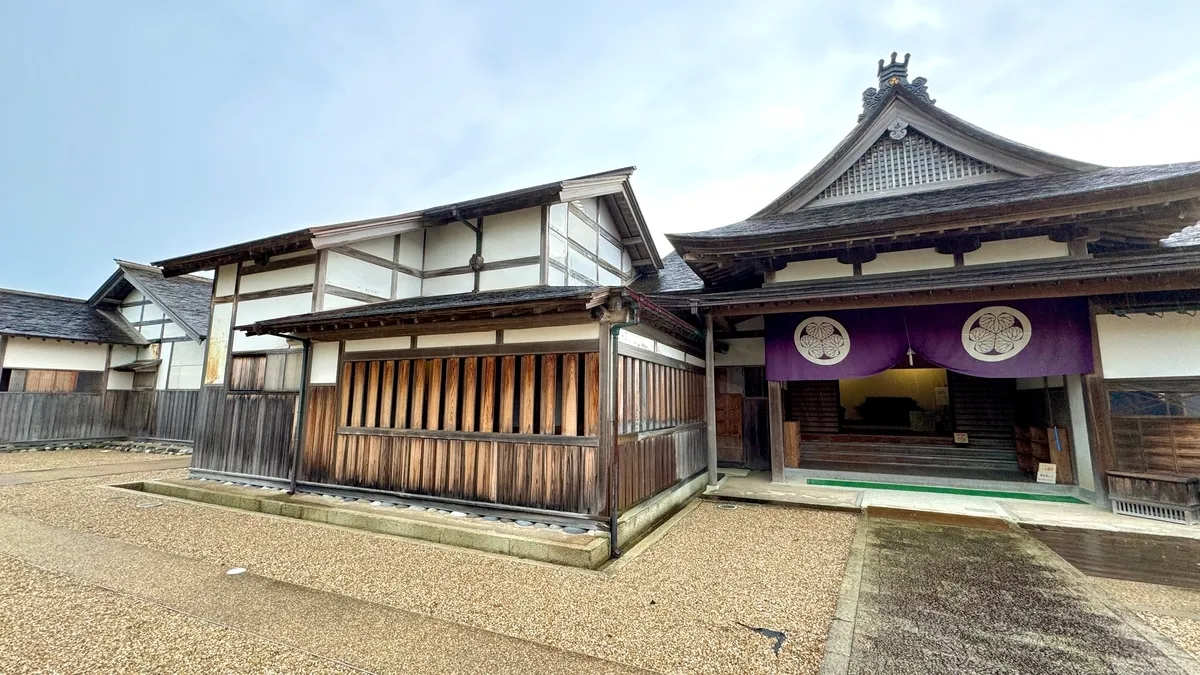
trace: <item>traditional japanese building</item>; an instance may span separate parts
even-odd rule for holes
[[[1200,163],[1110,168],[1053,155],[992,134],[946,112],[930,98],[925,78],[908,78],[908,56],[879,63],[877,88],[867,89],[857,124],[816,167],[747,220],[712,230],[667,236],[679,254],[663,260],[668,273],[635,285],[662,307],[704,315],[730,349],[716,358],[718,445],[722,462],[770,467],[775,480],[840,471],[1027,481],[1043,462],[1055,464],[1058,483],[1077,486],[1082,496],[1102,498],[1109,472],[1123,470],[1183,481],[1200,473],[1200,249],[1161,242],[1200,217]]]

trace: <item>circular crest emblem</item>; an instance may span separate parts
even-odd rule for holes
[[[974,359],[986,362],[999,362],[1014,357],[1028,345],[1032,332],[1032,327],[1028,317],[1018,310],[1005,306],[989,306],[976,311],[965,322],[962,331],[962,344],[967,353]]]
[[[823,316],[813,316],[803,320],[795,329],[794,340],[796,348],[802,357],[815,364],[824,366],[835,365],[845,359],[851,348],[850,338],[847,331],[841,323],[831,318]]]

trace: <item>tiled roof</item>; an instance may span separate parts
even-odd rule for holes
[[[45,295],[14,290],[0,289],[0,334],[105,343],[142,345],[146,343],[145,339],[129,327],[122,318],[109,311],[92,307],[85,300],[79,299]]]
[[[703,289],[704,283],[689,266],[684,262],[679,253],[673,251],[663,258],[663,269],[659,270],[658,275],[647,275],[638,279],[631,285],[631,289],[637,292],[647,294],[693,291],[699,291]]]

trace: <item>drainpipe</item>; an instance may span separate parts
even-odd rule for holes
[[[622,555],[618,544],[619,467],[620,456],[618,400],[619,395],[616,386],[617,378],[612,375],[611,380],[613,384],[610,400],[612,423],[612,455],[609,468],[610,556],[614,560]],[[612,361],[611,366],[615,371],[618,367],[619,361],[618,350],[619,334],[622,329],[638,325],[640,321],[638,304],[635,300],[630,306],[630,321],[610,324],[610,332]]]
[[[303,446],[306,437],[308,391],[310,378],[309,373],[312,343],[309,338],[292,338],[288,339],[299,339],[303,344],[301,381],[300,385],[298,417],[294,442],[292,464],[290,472],[288,495],[294,495],[297,489],[298,475]]]

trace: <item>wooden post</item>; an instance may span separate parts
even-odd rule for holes
[[[716,485],[718,481],[718,463],[716,423],[714,340],[713,316],[709,313],[705,317],[706,326],[705,339],[705,412],[707,443],[707,454],[708,484],[712,486]]]
[[[784,482],[784,435],[782,388],[781,381],[768,381],[768,413],[769,421],[771,478],[772,482]]]
[[[1085,408],[1087,418],[1088,440],[1091,447],[1096,498],[1098,503],[1103,506],[1108,504],[1107,487],[1107,472],[1116,469],[1115,452],[1112,431],[1108,390],[1104,378],[1096,318],[1096,309],[1093,303],[1089,303],[1094,367],[1093,373],[1082,375],[1081,380]]]

